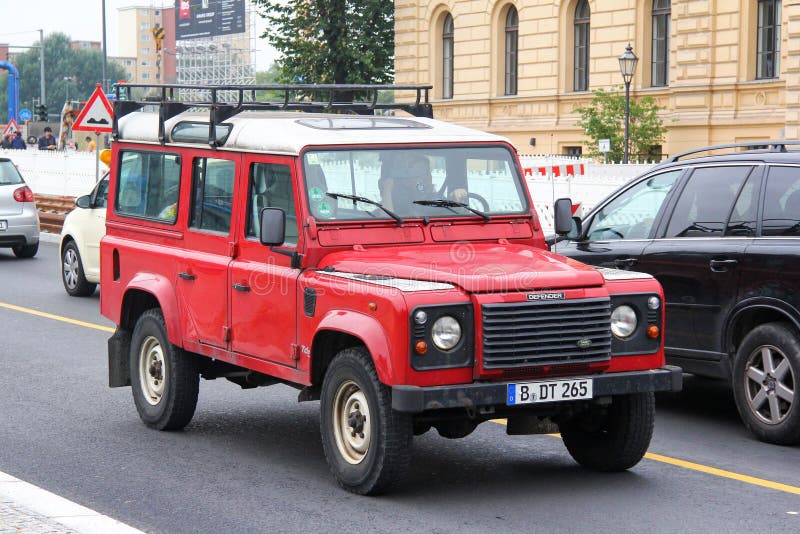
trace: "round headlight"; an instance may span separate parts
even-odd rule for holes
[[[648,298],[647,304],[649,309],[653,310],[657,310],[660,306],[661,302],[658,296],[652,296]]]
[[[454,318],[450,316],[442,316],[434,322],[431,332],[433,341],[437,348],[444,350],[449,350],[453,348],[459,343],[462,334],[459,322]]]
[[[624,338],[628,337],[636,330],[637,324],[637,319],[635,311],[629,306],[625,305],[622,305],[615,308],[611,315],[611,330],[613,334],[619,338]]]

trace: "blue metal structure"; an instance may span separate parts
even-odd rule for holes
[[[16,121],[18,121],[17,111],[19,108],[19,77],[17,69],[10,63],[4,61],[0,61],[0,68],[7,69],[9,72],[8,95],[8,115],[7,122],[10,122],[12,118]]]

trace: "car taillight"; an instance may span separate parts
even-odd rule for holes
[[[18,202],[34,202],[34,196],[32,191],[28,186],[24,186],[19,188],[14,191],[13,196],[14,200]]]

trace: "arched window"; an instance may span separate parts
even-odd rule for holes
[[[781,0],[759,0],[757,18],[757,51],[756,74],[757,79],[777,78],[779,74],[781,19]]]
[[[652,15],[652,46],[651,69],[651,86],[668,86],[669,58],[669,44],[671,5],[670,0],[653,0]]]
[[[575,9],[574,22],[574,70],[573,87],[574,91],[584,91],[588,90],[589,82],[589,42],[590,10],[589,5],[587,0],[579,0]]]
[[[518,28],[519,24],[518,13],[515,7],[511,6],[508,11],[505,23],[505,95],[516,95],[518,88]]]
[[[454,91],[454,23],[452,15],[448,13],[444,19],[442,35],[442,98],[447,99],[452,99]]]

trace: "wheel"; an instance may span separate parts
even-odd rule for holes
[[[39,244],[38,242],[32,245],[19,245],[12,247],[13,252],[17,258],[31,258],[35,256],[38,251]]]
[[[733,389],[737,408],[746,427],[761,441],[778,444],[800,444],[800,389],[797,384],[800,379],[800,341],[794,330],[782,323],[770,323],[756,327],[745,337],[736,354],[733,367]]]
[[[143,313],[137,321],[131,338],[130,365],[132,391],[135,404],[140,417],[147,426],[160,430],[174,430],[183,428],[191,421],[196,407],[199,387],[199,373],[191,357],[169,342],[161,309],[152,309]]]
[[[62,252],[62,282],[67,293],[71,296],[88,296],[94,293],[96,288],[96,284],[87,281],[84,275],[84,271],[81,258],[77,246],[74,241],[69,241],[64,246]]]
[[[337,482],[345,489],[353,493],[364,495],[377,494],[384,491],[403,477],[410,463],[410,448],[412,437],[412,420],[410,416],[396,412],[391,407],[391,396],[389,388],[380,383],[368,352],[362,347],[342,350],[330,364],[324,379],[321,394],[321,433],[324,452],[330,468]]]
[[[653,433],[655,413],[654,393],[650,392],[628,395],[619,395],[614,397],[611,405],[603,409],[593,409],[589,412],[563,422],[559,426],[564,443],[572,457],[582,466],[600,471],[621,471],[631,468],[639,462],[647,451]]]

